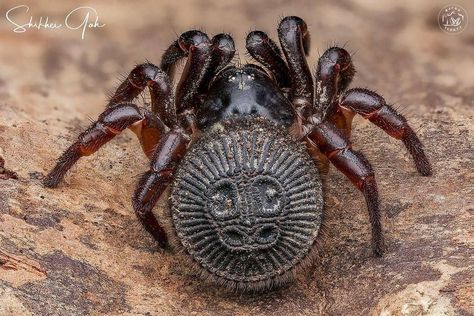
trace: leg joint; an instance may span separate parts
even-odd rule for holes
[[[142,90],[148,85],[150,81],[154,81],[158,74],[163,72],[156,66],[150,63],[144,63],[138,65],[133,69],[128,77],[129,83],[137,89]]]
[[[145,118],[144,117],[137,106],[133,104],[129,103],[122,103],[110,108],[109,108],[99,116],[98,123],[102,124],[106,127],[112,132],[116,134],[122,131],[131,125]]]

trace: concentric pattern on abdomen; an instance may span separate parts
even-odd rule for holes
[[[254,121],[226,123],[219,131],[210,133],[193,145],[182,161],[175,177],[171,196],[172,218],[179,239],[188,254],[205,270],[223,282],[258,282],[272,279],[285,274],[299,264],[308,253],[318,233],[322,217],[322,187],[317,170],[302,144],[296,142],[277,126],[254,119]]]

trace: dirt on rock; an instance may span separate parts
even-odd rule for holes
[[[79,29],[28,29],[23,33],[14,33],[4,14],[19,2],[6,0],[0,4],[0,251],[0,315],[388,315],[474,315],[474,123],[474,22],[458,35],[448,35],[438,27],[437,16],[444,3],[439,1],[335,1],[322,3],[311,1],[170,1],[110,2],[86,1],[97,11],[103,28],[86,28],[84,40]],[[326,48],[336,43],[355,53],[353,58],[357,73],[351,87],[369,87],[376,90],[405,115],[424,143],[435,173],[430,177],[419,177],[403,145],[360,117],[355,119],[352,140],[356,149],[362,151],[372,163],[379,186],[388,251],[383,258],[374,258],[370,251],[370,226],[363,196],[342,174],[331,168],[328,176],[326,225],[329,230],[320,244],[320,258],[288,287],[260,294],[234,294],[206,284],[182,265],[179,256],[170,251],[163,251],[140,225],[131,208],[131,197],[138,175],[148,169],[148,163],[134,135],[127,130],[92,156],[81,159],[58,189],[45,189],[40,182],[61,153],[105,107],[107,93],[116,87],[121,74],[126,74],[134,65],[147,59],[158,65],[162,53],[178,34],[191,28],[201,28],[213,35],[224,31],[232,33],[238,47],[240,61],[245,62],[244,40],[248,30],[261,29],[276,38],[276,25],[283,15],[299,15],[308,22],[312,40],[312,50],[308,59],[311,67]],[[29,4],[29,11],[16,15],[19,20],[49,16],[50,20],[63,21],[68,12],[85,4],[81,1],[71,2],[43,1]],[[474,18],[474,3],[461,0],[460,4]],[[162,202],[157,207],[158,212],[167,206]],[[138,99],[145,106],[147,97]]]

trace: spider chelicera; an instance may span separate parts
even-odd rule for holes
[[[45,187],[56,187],[80,157],[90,155],[127,128],[135,132],[145,153],[151,161],[150,168],[139,180],[132,198],[134,210],[144,227],[164,247],[168,241],[184,250],[186,256],[200,274],[221,284],[240,289],[261,289],[287,281],[310,258],[323,218],[323,187],[320,175],[328,161],[347,176],[365,197],[372,230],[372,248],[375,255],[382,256],[384,249],[377,186],[371,165],[361,153],[353,150],[349,139],[352,119],[357,114],[369,120],[391,136],[402,140],[411,155],[420,174],[431,175],[431,168],[420,141],[403,116],[398,113],[379,95],[367,89],[347,89],[355,73],[350,54],[341,47],[330,47],[319,59],[314,81],[306,61],[309,48],[309,33],[305,22],[297,17],[286,17],[279,24],[278,33],[282,51],[264,32],[254,31],[247,35],[246,47],[251,56],[266,68],[249,63],[240,67],[229,65],[235,53],[234,43],[229,34],[219,34],[211,39],[203,32],[194,30],[183,33],[165,52],[160,67],[147,63],[136,66],[110,99],[106,109],[99,117],[60,157],[55,167],[44,180]],[[169,217],[158,220],[152,210],[162,193],[171,184]],[[141,109],[131,102],[148,86],[151,98],[151,111]],[[174,96],[171,82],[176,63],[185,57],[187,61]],[[172,227],[165,232],[162,224],[168,220]]]

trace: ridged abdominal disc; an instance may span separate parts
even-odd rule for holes
[[[307,256],[318,234],[322,218],[323,201],[321,181],[316,167],[308,154],[304,145],[296,141],[282,128],[258,118],[231,121],[215,126],[193,145],[181,162],[176,174],[171,193],[172,219],[179,241],[201,271],[221,283],[241,287],[257,287],[288,279],[291,273]]]

